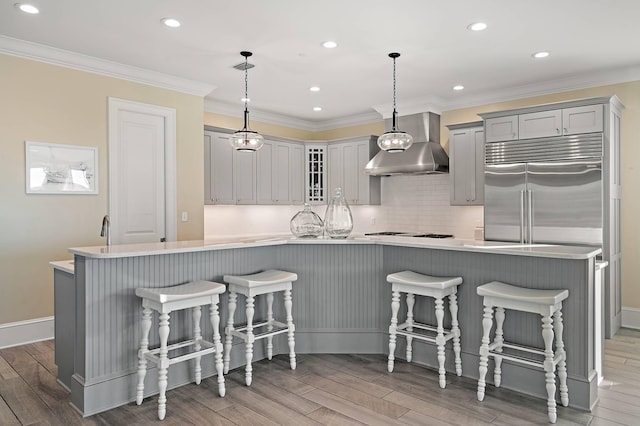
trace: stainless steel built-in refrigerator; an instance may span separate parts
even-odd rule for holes
[[[490,240],[530,243],[557,243],[601,246],[603,242],[603,193],[602,170],[603,140],[602,133],[551,138],[534,139],[487,143],[485,149],[485,239]]]

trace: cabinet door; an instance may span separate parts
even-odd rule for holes
[[[350,143],[352,144],[346,144],[342,146],[342,158],[343,168],[342,172],[343,176],[343,193],[347,202],[350,204],[358,204],[358,180],[359,174],[358,165],[357,148],[356,144]]]
[[[273,193],[273,179],[274,147],[274,143],[265,140],[263,147],[256,152],[256,170],[257,180],[256,184],[257,200],[257,204],[272,204],[274,198]]]
[[[379,177],[370,177],[368,174],[364,173],[364,169],[370,158],[370,144],[368,140],[364,142],[361,142],[356,145],[357,153],[356,152],[357,160],[356,164],[357,174],[357,200],[358,204],[379,204],[379,200],[371,200],[371,193],[370,180],[379,179]]]
[[[277,204],[289,204],[290,198],[290,157],[291,145],[283,143],[275,144],[273,168],[273,201]]]
[[[210,185],[212,196],[212,203],[217,204],[235,204],[234,191],[234,152],[229,142],[230,137],[226,134],[212,133],[210,154],[211,156]]]
[[[204,147],[204,204],[213,204],[212,179],[212,161],[211,148],[213,137],[212,132],[205,131],[203,140],[204,144],[203,149]]]
[[[303,145],[296,145],[291,145],[290,156],[290,202],[293,204],[299,204],[304,202],[304,193],[305,181],[304,177],[305,169],[304,164],[305,154],[305,149]]]
[[[571,108],[569,108],[562,110],[563,118],[563,134],[568,135],[575,134],[599,132],[603,132],[603,126],[604,112],[602,103],[597,105],[593,105]]]
[[[452,130],[450,134],[450,205],[479,205],[483,204],[484,198],[484,133],[482,128],[468,128],[464,129]]]
[[[305,168],[305,201],[314,204],[326,203],[328,198],[327,177],[327,145],[306,145],[304,149],[305,151],[305,158],[304,162]]]
[[[233,157],[234,165],[233,169],[234,175],[234,189],[236,204],[256,204],[256,152],[249,152],[233,151]]]
[[[328,198],[329,200],[335,192],[336,188],[343,186],[343,164],[342,145],[337,145],[331,146],[328,147],[328,186],[327,190]]]
[[[513,140],[517,140],[519,136],[518,133],[518,116],[509,116],[505,117],[491,118],[485,121],[486,143]]]
[[[562,110],[549,110],[551,111],[546,111],[524,114],[519,115],[519,139],[525,139],[557,136],[562,134]]]

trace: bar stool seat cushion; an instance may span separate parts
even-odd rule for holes
[[[567,298],[569,293],[567,289],[561,290],[543,290],[518,287],[496,281],[494,281],[478,287],[476,292],[480,296],[484,296],[517,301],[533,303],[543,305],[555,305],[561,302]]]
[[[403,272],[392,273],[387,276],[387,281],[389,282],[435,289],[445,289],[462,284],[462,277],[441,277],[425,275],[410,271],[401,271]]]
[[[256,274],[238,276],[232,275],[225,275],[223,279],[229,283],[248,288],[254,288],[263,286],[296,281],[298,277],[296,273],[277,270],[267,270]]]
[[[151,300],[158,303],[166,303],[206,296],[217,294],[221,294],[225,292],[226,288],[224,284],[206,281],[196,281],[185,284],[171,287],[161,288],[137,288],[135,294],[139,297]]]

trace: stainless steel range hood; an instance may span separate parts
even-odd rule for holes
[[[373,157],[365,167],[365,173],[376,176],[403,174],[449,173],[449,158],[440,144],[440,116],[434,113],[427,112],[399,117],[397,123],[399,129],[408,133],[413,136],[413,145],[404,152],[392,153],[381,151]],[[391,129],[391,119],[386,119],[385,124],[386,131]]]

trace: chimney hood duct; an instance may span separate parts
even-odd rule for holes
[[[415,174],[448,173],[449,169],[449,158],[440,144],[440,116],[434,113],[428,112],[398,117],[397,127],[413,136],[414,142],[407,150],[399,153],[391,153],[381,150],[371,159],[365,167],[364,172],[374,176],[382,176],[400,174]],[[385,127],[388,131],[392,125],[392,119],[385,119]]]

